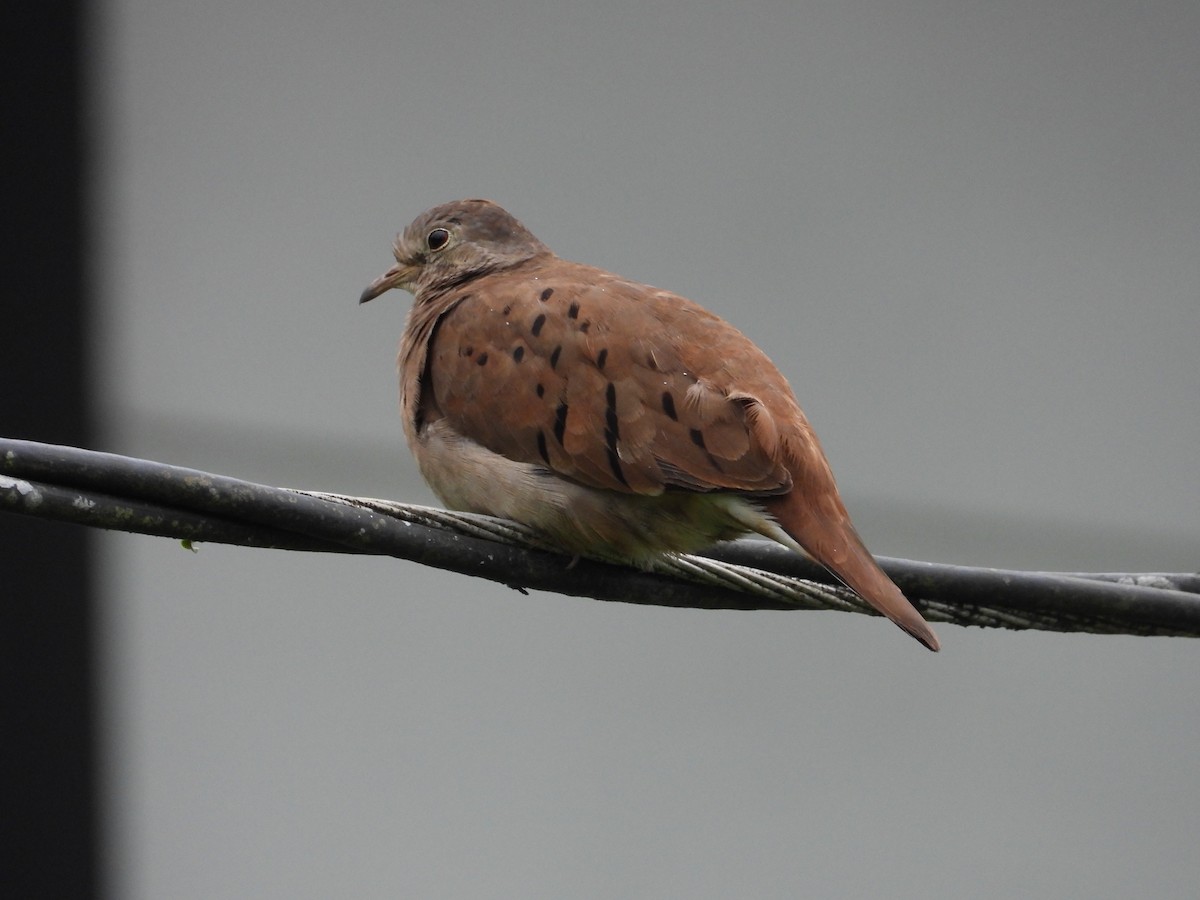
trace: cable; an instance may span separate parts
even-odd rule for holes
[[[649,572],[589,559],[568,560],[525,527],[504,520],[386,501],[272,487],[192,469],[72,447],[0,438],[0,510],[96,527],[203,542],[299,551],[383,554],[494,581],[522,590],[531,588],[612,601],[709,609],[826,609],[875,614],[859,597],[841,586],[818,564],[766,541],[746,540],[719,545],[703,555],[668,557]],[[976,626],[1117,634],[1200,636],[1200,576],[1192,574],[1042,573],[963,567],[881,557],[880,564],[929,620]]]

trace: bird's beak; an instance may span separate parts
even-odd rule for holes
[[[415,274],[414,268],[398,263],[369,285],[360,297],[359,303],[365,303],[377,297],[388,290],[399,287],[406,287]]]

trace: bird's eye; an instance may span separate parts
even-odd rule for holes
[[[430,251],[437,251],[445,247],[450,238],[450,234],[446,228],[436,228],[429,233],[427,237],[427,245]]]

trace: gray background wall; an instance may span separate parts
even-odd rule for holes
[[[559,253],[684,293],[740,324],[787,373],[823,439],[861,532],[878,554],[1020,568],[1187,571],[1197,568],[1200,290],[1200,6],[1182,3],[538,3],[171,3],[111,0],[96,18],[101,308],[98,379],[107,448],[272,483],[432,502],[401,442],[393,365],[407,294],[356,309],[357,293],[389,264],[391,236],[428,205],[477,194],[501,201]],[[671,611],[516,592],[400,562],[250,551],[117,535],[104,538],[107,790],[114,892],[129,897],[1193,896],[1200,811],[1200,648],[1181,640],[941,630],[945,651],[934,657],[877,620],[840,615]]]

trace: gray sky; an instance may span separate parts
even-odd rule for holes
[[[391,237],[427,206],[469,195],[499,200],[558,253],[686,294],[740,325],[785,371],[821,436],[860,530],[876,553],[967,564],[1072,570],[1196,570],[1200,516],[1200,368],[1194,357],[1200,326],[1200,9],[1192,4],[763,3],[739,5],[517,2],[482,10],[468,4],[114,2],[97,17],[98,233],[102,250],[99,395],[110,449],[271,483],[432,502],[402,443],[393,360],[408,295],[356,308],[359,291],[390,264]],[[120,897],[263,897],[1192,896],[1200,873],[1193,844],[1200,827],[1200,645],[1187,641],[939,629],[946,650],[935,657],[878,620],[834,614],[672,611],[516,592],[402,562],[249,551],[118,535],[104,538],[113,877]]]

